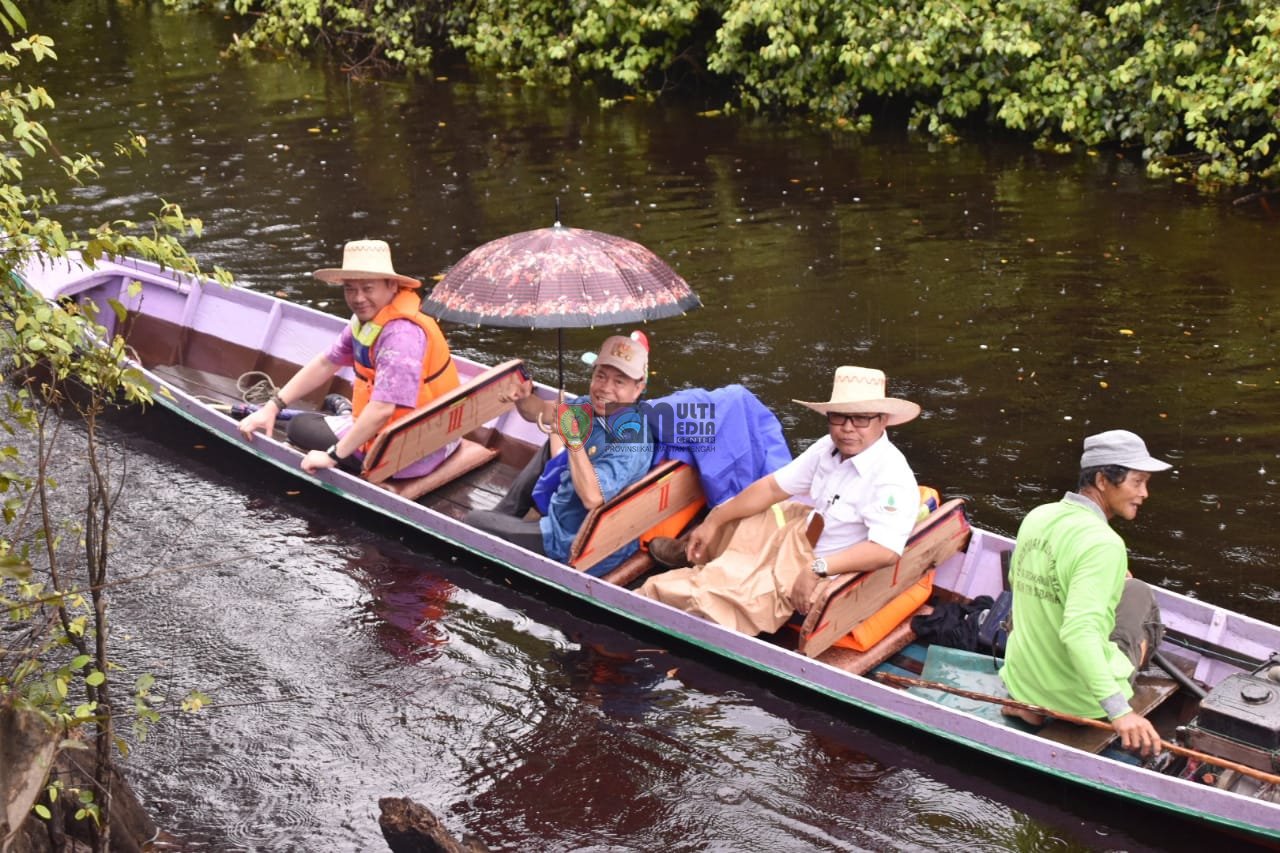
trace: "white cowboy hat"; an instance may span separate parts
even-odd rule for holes
[[[918,416],[921,410],[917,403],[885,396],[886,380],[885,374],[881,370],[852,366],[841,366],[836,369],[830,401],[824,402],[792,401],[824,414],[831,412],[847,414],[888,414],[887,425],[892,426],[908,422]]]
[[[397,281],[402,287],[419,288],[422,284],[420,280],[396,273],[392,265],[389,245],[383,240],[355,240],[345,244],[343,252],[343,263],[341,268],[329,268],[317,270],[314,275],[321,280],[332,283],[340,283],[347,280],[374,279],[389,279]]]

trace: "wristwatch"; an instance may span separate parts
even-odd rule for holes
[[[325,452],[335,463],[341,463],[345,457],[338,456],[337,448],[337,444],[335,443],[328,448]]]
[[[811,563],[811,568],[815,575],[821,578],[827,578],[829,575],[827,562],[823,557],[818,557]]]

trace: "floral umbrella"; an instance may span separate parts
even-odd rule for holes
[[[471,251],[438,282],[423,303],[423,310],[441,319],[472,325],[539,328],[561,329],[560,384],[563,388],[563,329],[644,322],[679,315],[702,304],[683,278],[647,248],[631,240],[594,231],[562,226],[558,221],[552,227],[523,232],[493,240]]]

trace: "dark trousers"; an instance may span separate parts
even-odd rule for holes
[[[471,510],[463,519],[464,523],[509,541],[536,553],[544,553],[543,540],[540,524],[537,520],[526,520],[525,517],[534,506],[532,495],[534,487],[550,457],[550,445],[548,441],[531,457],[529,461],[517,475],[508,491],[492,510]]]
[[[484,510],[473,510],[463,518],[463,522],[475,528],[487,532],[539,554],[544,554],[543,537],[539,521],[513,517],[498,511]]]
[[[529,461],[517,475],[507,493],[494,508],[493,511],[523,519],[534,506],[533,490],[550,458],[550,443],[547,442],[531,457]]]
[[[338,437],[327,424],[325,415],[307,412],[295,415],[287,424],[287,438],[289,443],[303,450],[326,450],[338,442]],[[338,467],[347,472],[359,475],[362,470],[362,460],[353,454],[341,460]]]

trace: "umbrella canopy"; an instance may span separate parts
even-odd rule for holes
[[[539,328],[589,327],[643,322],[678,315],[702,304],[684,280],[650,250],[631,240],[590,230],[556,226],[518,233],[491,241],[471,251],[450,270],[423,301],[423,310],[441,319],[473,325]]]

